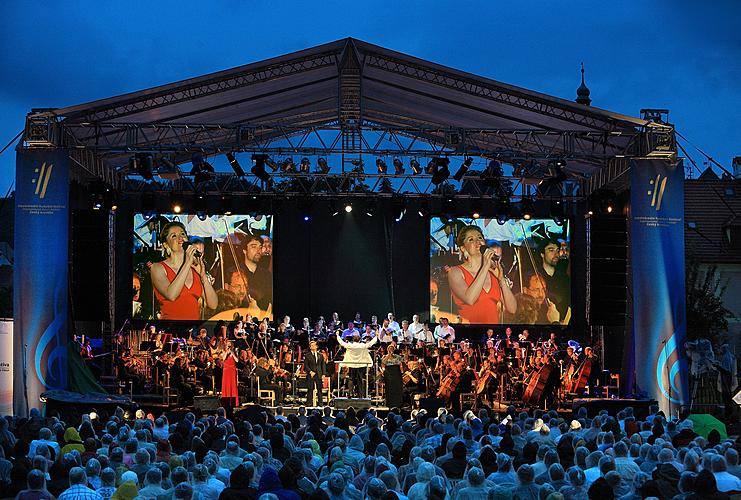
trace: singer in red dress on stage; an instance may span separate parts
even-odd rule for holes
[[[487,247],[481,228],[475,225],[469,225],[459,231],[456,242],[465,262],[448,270],[448,279],[454,302],[458,308],[458,313],[464,323],[481,324],[500,324],[502,320],[500,312],[505,311],[509,314],[514,314],[517,309],[516,299],[510,288],[501,265],[501,247]]]
[[[237,372],[236,364],[237,358],[234,352],[232,343],[228,341],[228,345],[222,354],[223,364],[221,395],[221,402],[223,407],[239,407],[238,393]]]
[[[161,242],[166,255],[166,259],[151,266],[150,272],[156,298],[160,306],[159,320],[196,320],[201,318],[199,299],[204,298],[206,307],[214,310],[218,304],[218,298],[210,281],[207,277],[202,253],[193,245],[188,246],[188,238],[184,225],[179,222],[170,222],[164,226],[161,232]]]

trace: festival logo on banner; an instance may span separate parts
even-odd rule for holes
[[[682,352],[686,334],[684,266],[684,230],[683,169],[681,163],[673,165],[663,160],[637,160],[632,163],[631,218],[631,244],[633,287],[633,331],[635,350],[634,368],[638,385],[659,401],[665,411],[675,404],[684,404],[687,396],[686,359]]]
[[[16,174],[15,248],[14,279],[14,363],[20,375],[14,379],[14,406],[17,414],[25,414],[28,407],[38,407],[40,394],[47,389],[67,389],[67,359],[66,354],[68,339],[67,323],[68,307],[68,239],[69,214],[68,157],[66,151],[54,149],[34,149],[18,151]]]

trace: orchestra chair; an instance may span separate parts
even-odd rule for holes
[[[604,398],[610,398],[610,395],[614,396],[619,397],[620,391],[620,374],[614,374],[610,373],[608,383],[603,387],[604,393]]]
[[[476,401],[476,393],[460,393],[460,403],[461,411],[465,411],[467,409],[471,409],[475,405]]]
[[[163,388],[163,403],[168,405],[175,404],[179,403],[179,393],[177,389],[170,386],[170,376],[169,372],[165,372],[165,384]]]
[[[258,404],[265,402],[269,406],[275,406],[275,391],[271,389],[269,390],[262,390],[260,387],[259,377],[257,380],[257,389],[258,397],[257,395]]]

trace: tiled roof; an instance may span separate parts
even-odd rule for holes
[[[687,251],[694,253],[702,263],[741,263],[741,242],[736,242],[733,246],[729,243],[725,232],[729,225],[741,227],[741,180],[737,179],[700,179],[685,181],[685,242]],[[741,231],[736,230],[736,237],[741,239]]]

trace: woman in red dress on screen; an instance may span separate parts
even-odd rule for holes
[[[194,320],[201,319],[199,299],[204,298],[206,307],[214,310],[218,304],[218,299],[215,291],[206,275],[205,267],[202,260],[202,255],[196,255],[200,250],[193,244],[183,251],[183,244],[189,240],[184,225],[179,222],[170,222],[163,227],[160,238],[166,255],[166,260],[151,265],[150,272],[156,298],[160,305],[160,311],[159,320]]]
[[[237,370],[236,366],[237,356],[235,355],[232,342],[228,342],[227,347],[222,354],[223,364],[221,396],[221,404],[225,407],[235,407],[239,406],[238,395]]]
[[[481,228],[475,225],[470,225],[461,229],[456,239],[456,243],[465,260],[462,264],[451,268],[448,272],[448,279],[454,302],[457,306],[459,315],[464,323],[481,324],[497,324],[502,322],[501,310],[513,315],[517,308],[516,299],[509,286],[501,266],[501,247],[488,248],[481,254],[481,247],[486,244]]]

